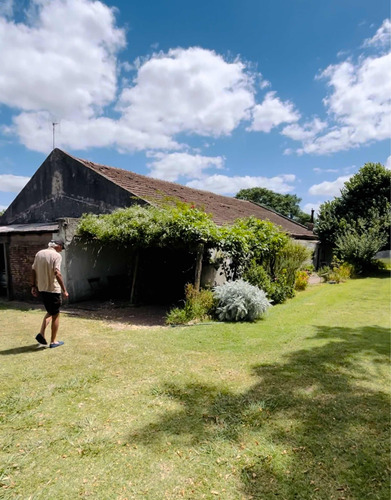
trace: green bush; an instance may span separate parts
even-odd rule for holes
[[[312,266],[309,261],[312,253],[304,246],[289,239],[286,239],[279,249],[273,253],[263,255],[262,260],[253,259],[246,268],[243,273],[243,278],[250,283],[265,291],[269,299],[274,304],[278,304],[283,302],[288,298],[292,298],[295,294],[296,273],[304,267]]]
[[[295,286],[295,290],[305,290],[308,285],[309,278],[309,274],[305,271],[301,271],[297,271],[296,274]]]
[[[375,270],[382,271],[391,270],[391,259],[387,258],[382,258],[380,259],[376,259],[374,260],[374,264]]]
[[[341,262],[338,258],[334,257],[332,262],[330,266],[324,266],[318,270],[318,275],[321,276],[324,281],[333,281],[339,283],[347,281],[354,273],[354,266],[350,264],[345,262]]]
[[[387,238],[378,224],[373,224],[370,228],[365,228],[362,221],[358,220],[355,227],[348,228],[337,237],[335,243],[335,252],[338,258],[354,266],[356,273],[361,273],[372,270],[375,265],[375,255],[382,247],[386,243]]]
[[[216,316],[221,321],[254,321],[262,316],[271,305],[266,296],[265,292],[254,286],[242,280],[239,280],[231,282],[227,282],[222,285],[218,286],[213,289],[214,295],[216,302]]]
[[[312,275],[310,274],[315,273],[315,268],[313,264],[311,263],[305,263],[304,267],[303,265],[303,270],[307,271],[308,275]]]
[[[243,279],[252,285],[257,287],[265,292],[269,300],[274,304],[282,303],[288,298],[292,298],[294,295],[294,291],[293,287],[287,284],[286,270],[282,270],[279,276],[272,279],[263,266],[259,265],[252,261],[243,274]]]
[[[279,276],[275,277],[271,284],[271,289],[269,297],[273,304],[279,304],[285,302],[288,298],[292,298],[295,294],[294,287],[287,282],[287,273],[285,269],[283,269]]]
[[[186,309],[178,307],[175,307],[168,312],[166,316],[166,324],[171,325],[178,325],[185,324],[192,320],[192,317],[189,317],[188,311]]]
[[[197,291],[192,284],[188,283],[185,287],[185,303],[183,308],[176,307],[170,310],[166,317],[166,323],[170,325],[177,324],[185,324],[191,321],[201,321],[207,319],[212,313],[214,306],[214,300],[213,291],[205,289]]]
[[[269,298],[272,288],[272,284],[271,279],[269,275],[263,266],[258,264],[253,260],[245,270],[243,274],[243,279],[252,285],[257,287],[265,292]]]
[[[289,240],[288,235],[279,227],[268,221],[262,221],[252,216],[244,219],[237,219],[233,225],[222,226],[219,230],[219,238],[218,247],[229,259],[223,263],[224,271],[227,279],[233,281],[242,277],[244,271],[253,258],[259,264],[263,263],[265,259],[274,259],[276,253],[284,247]]]
[[[301,269],[306,264],[307,264],[311,256],[311,252],[304,246],[291,240],[289,240],[285,246],[276,254],[275,261],[269,263],[269,274],[277,278],[284,272],[286,276],[286,285],[293,289],[295,284],[296,276],[296,272]]]

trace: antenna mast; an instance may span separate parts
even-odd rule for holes
[[[55,129],[56,125],[60,124],[57,122],[52,122],[53,132],[53,151],[55,148]]]

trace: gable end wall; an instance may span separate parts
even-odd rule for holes
[[[132,194],[109,180],[86,167],[76,160],[59,150],[54,150],[37,171],[7,210],[1,219],[1,224],[20,224],[44,222],[50,222],[65,217],[77,218],[86,213],[102,214],[111,212],[117,208],[130,206],[135,203],[146,203],[140,200],[135,200]]]

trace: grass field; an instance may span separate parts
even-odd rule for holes
[[[285,304],[272,308],[265,319],[253,324],[209,324],[178,328],[140,329],[115,328],[113,324],[63,315],[60,338],[67,343],[58,349],[37,349],[33,339],[39,328],[42,311],[18,309],[4,302],[0,306],[0,425],[0,498],[5,499],[220,499],[224,500],[253,499],[390,499],[390,373],[389,369],[390,311],[390,278],[355,279],[340,285],[323,284],[311,287]]]

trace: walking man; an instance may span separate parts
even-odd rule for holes
[[[47,249],[40,250],[36,255],[32,267],[32,285],[31,292],[34,297],[40,296],[47,312],[43,320],[40,331],[35,338],[39,344],[47,346],[47,341],[45,337],[45,330],[51,320],[51,333],[50,348],[54,348],[63,345],[64,341],[56,341],[59,323],[60,308],[62,304],[62,292],[67,299],[69,295],[64,284],[60,269],[62,259],[61,252],[65,246],[63,240],[52,240],[48,245]]]

